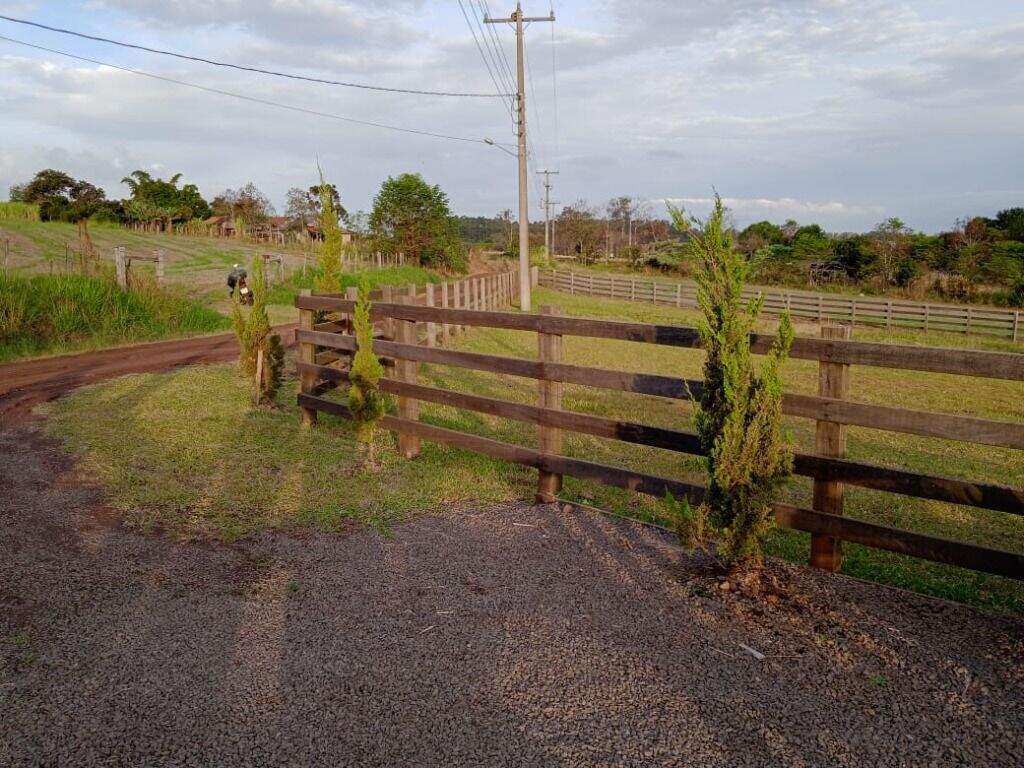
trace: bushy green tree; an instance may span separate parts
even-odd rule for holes
[[[211,207],[201,195],[196,184],[186,184],[179,188],[178,184],[183,174],[175,174],[167,180],[152,177],[147,171],[137,170],[121,180],[128,187],[131,194],[123,203],[124,210],[130,219],[143,222],[160,221],[169,229],[175,221],[186,221],[192,219],[205,219],[211,215]]]
[[[708,490],[702,505],[694,511],[684,504],[679,533],[692,544],[700,544],[708,527],[722,535],[718,553],[723,564],[732,568],[758,561],[763,538],[773,523],[773,500],[792,472],[792,454],[789,437],[782,431],[782,390],[780,371],[792,343],[793,331],[788,314],[783,315],[775,340],[759,372],[753,368],[749,337],[761,311],[760,300],[743,301],[742,292],[749,264],[735,248],[731,235],[723,226],[724,208],[717,194],[714,210],[705,223],[686,217],[682,210],[670,209],[676,226],[690,230],[698,300],[702,316],[697,325],[706,355],[703,386],[695,419],[698,436],[707,455]]]
[[[369,222],[376,247],[387,253],[403,253],[420,261],[422,265],[453,271],[465,271],[466,257],[459,235],[457,222],[450,212],[447,195],[436,185],[430,185],[418,174],[406,173],[386,180],[375,198]]]
[[[370,312],[371,308],[369,284],[365,277],[360,282],[353,321],[357,347],[350,370],[350,386],[348,394],[348,403],[355,426],[356,439],[364,447],[364,465],[372,468],[376,466],[375,455],[375,433],[377,422],[386,410],[387,396],[380,391],[379,383],[384,373],[383,366],[373,351],[373,328]]]
[[[321,171],[320,176],[319,194],[320,208],[319,216],[321,232],[323,239],[320,247],[318,259],[319,274],[317,282],[318,290],[325,293],[335,293],[341,291],[341,270],[342,236],[335,204],[334,187],[326,182]]]

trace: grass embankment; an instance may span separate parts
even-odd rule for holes
[[[401,285],[435,283],[441,283],[444,278],[421,267],[409,265],[383,267],[382,269],[370,268],[362,271],[342,273],[340,279],[342,290],[359,285],[361,279],[365,277],[371,289],[375,289],[385,285]],[[268,296],[268,303],[292,305],[295,297],[302,289],[316,290],[318,273],[314,267],[303,272],[297,272],[281,283],[272,286]]]
[[[48,274],[25,275],[0,274],[0,361],[36,355],[82,350],[178,335],[190,335],[226,330],[230,324],[225,317],[190,300],[176,291],[158,288],[145,282],[131,291],[123,291],[106,275]]]
[[[51,428],[82,454],[87,467],[109,486],[112,500],[135,524],[163,526],[178,533],[234,537],[264,526],[309,523],[336,529],[352,519],[386,528],[413,510],[443,509],[450,504],[533,498],[534,472],[464,451],[424,442],[421,458],[404,462],[387,450],[380,474],[353,473],[354,443],[347,423],[321,415],[321,425],[309,434],[299,428],[293,381],[281,392],[279,412],[251,411],[248,387],[227,367],[214,367],[128,378],[78,392],[52,406]],[[851,397],[864,401],[1024,422],[1020,383],[863,367],[853,368]],[[850,428],[849,456],[919,471],[1024,486],[1024,457],[1010,450]],[[1024,548],[1024,520],[1015,516],[848,487],[846,514],[886,524],[1018,551]],[[848,544],[845,573],[981,606],[1024,614],[1024,584]],[[702,352],[596,339],[564,338],[566,362],[699,378]],[[690,428],[688,403],[569,385],[565,389],[565,408],[677,428]],[[698,458],[586,436],[566,436],[567,454],[703,483]],[[437,366],[423,366],[421,382],[532,404],[536,399],[535,381]],[[536,303],[559,303],[566,314],[691,323],[692,311],[570,296],[541,290]],[[421,404],[421,418],[432,423],[526,445],[536,445],[535,427],[431,404]],[[640,519],[665,522],[659,500],[567,478],[564,496]],[[535,334],[479,329],[459,338],[459,348],[529,358],[536,356]],[[769,554],[806,563],[809,537],[794,531],[775,531],[769,539]],[[817,386],[817,363],[792,359],[785,372],[788,391],[814,393]],[[814,422],[803,419],[787,419],[796,447],[813,447]],[[796,477],[785,495],[792,503],[811,505],[811,481]],[[989,340],[953,336],[950,340],[916,334],[917,343],[989,344]],[[896,340],[881,331],[855,330],[855,339]],[[133,434],[130,446],[120,436]]]

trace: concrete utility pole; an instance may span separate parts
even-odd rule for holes
[[[509,18],[496,18],[484,17],[484,24],[510,23],[515,25],[517,40],[517,95],[516,100],[518,147],[519,185],[519,247],[520,309],[527,312],[531,310],[531,291],[529,257],[528,173],[524,54],[524,23],[539,22],[552,22],[556,19],[552,11],[549,16],[539,17],[524,17],[520,3],[517,2],[516,9]]]
[[[545,213],[545,256],[550,259],[552,243],[550,220],[550,207],[552,203],[550,199],[550,191],[551,187],[550,178],[551,175],[558,175],[559,171],[543,170],[536,173],[539,175],[545,175],[545,180],[544,184],[545,196],[542,206]]]

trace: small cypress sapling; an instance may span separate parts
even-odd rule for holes
[[[317,282],[318,290],[325,293],[333,293],[341,291],[341,268],[342,236],[338,221],[338,214],[335,209],[331,186],[325,181],[322,170],[318,168],[320,176],[319,197],[321,206],[320,219],[321,234],[323,238],[320,248],[318,263],[320,273]]]
[[[718,557],[730,569],[759,561],[762,541],[773,522],[773,499],[792,473],[792,454],[789,437],[782,429],[782,391],[780,371],[792,344],[793,330],[788,313],[782,316],[776,338],[759,372],[753,368],[749,337],[763,306],[759,299],[743,302],[742,291],[749,266],[742,254],[735,249],[731,234],[724,227],[724,206],[716,193],[714,210],[705,224],[684,216],[680,209],[670,209],[676,226],[692,235],[690,246],[694,259],[698,303],[702,313],[698,329],[706,356],[703,387],[695,417],[696,429],[706,457],[709,476],[708,490],[702,505],[694,511],[685,502],[668,504],[679,513],[681,534],[691,544],[700,544],[707,527],[717,530],[722,536]]]
[[[375,468],[375,430],[377,422],[384,413],[387,405],[387,396],[379,390],[379,383],[384,373],[383,367],[373,351],[373,327],[370,315],[371,304],[369,284],[365,277],[360,282],[353,320],[357,347],[352,363],[349,376],[351,385],[348,394],[348,403],[355,426],[356,438],[365,450],[365,466]]]

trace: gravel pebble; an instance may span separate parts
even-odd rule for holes
[[[27,427],[0,432],[0,713],[0,766],[284,766],[1020,766],[1024,749],[1024,622],[778,562],[767,565],[774,601],[757,600],[742,588],[718,589],[719,579],[659,531],[605,516],[518,504],[418,517],[386,537],[367,529],[341,535],[300,531],[267,533],[232,545],[185,543],[126,530],[102,505],[99,492],[79,484],[68,457]]]

